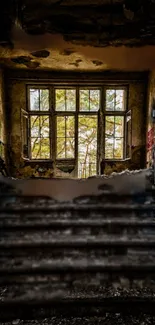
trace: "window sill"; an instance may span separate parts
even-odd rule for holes
[[[102,161],[107,162],[122,162],[131,161],[131,158],[126,158],[124,159],[105,159]]]
[[[37,162],[35,163],[39,162],[37,163],[45,162],[43,163],[48,162],[53,162],[53,160],[51,159],[34,159],[24,158],[22,159],[26,162],[30,162],[31,163],[32,162],[33,163]]]

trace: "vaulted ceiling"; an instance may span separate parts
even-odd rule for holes
[[[0,4],[0,62],[6,66],[20,68],[41,69],[76,70],[97,70],[114,69],[137,70],[150,69],[155,68],[155,0],[6,0]]]

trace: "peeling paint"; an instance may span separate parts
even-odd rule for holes
[[[97,66],[99,66],[103,64],[105,64],[101,61],[97,60],[92,60],[92,63]]]
[[[20,57],[15,57],[11,59],[11,61],[19,65],[26,66],[27,68],[34,69],[40,66],[40,62],[34,60],[29,56],[18,56]]]
[[[29,56],[17,56],[19,57],[15,57],[11,59],[11,61],[17,64],[24,64],[24,65],[31,61],[32,58]]]
[[[31,61],[26,64],[27,68],[34,69],[38,68],[40,66],[40,62],[36,61]]]
[[[83,61],[80,59],[76,59],[75,63],[76,62],[77,63],[81,63]]]
[[[31,55],[38,58],[47,58],[50,54],[50,52],[46,50],[39,50],[41,51],[32,52]]]
[[[74,62],[69,64],[72,65],[76,67],[80,66],[79,65],[79,63],[78,62]]]
[[[69,56],[74,53],[75,53],[74,49],[72,48],[68,48],[64,49],[61,53],[60,51],[60,55]]]

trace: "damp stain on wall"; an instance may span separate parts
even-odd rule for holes
[[[104,64],[102,61],[96,60],[92,60],[92,63],[96,66],[100,66]]]
[[[17,56],[19,57],[15,57],[11,59],[12,62],[17,64],[18,65],[23,65],[27,67],[27,68],[34,69],[39,67],[40,66],[40,62],[33,60],[33,58],[29,56]]]
[[[38,58],[46,58],[50,56],[50,52],[47,50],[39,50],[41,51],[32,52],[31,55]]]
[[[70,56],[70,55],[75,53],[75,50],[72,48],[68,48],[64,49],[64,50],[60,52],[60,55],[66,56]]]

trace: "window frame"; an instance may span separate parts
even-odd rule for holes
[[[129,85],[113,84],[112,85],[108,85],[104,86],[104,90],[103,109],[104,129],[103,133],[104,151],[104,161],[111,162],[117,162],[124,161],[129,159],[131,158],[126,158],[126,154],[127,150],[126,148],[127,144],[127,125],[126,121],[127,119],[127,115],[130,111],[128,105],[129,89]],[[111,158],[105,158],[105,124],[106,116],[123,116],[124,118],[123,135],[123,155],[121,159]],[[124,104],[125,102],[124,110],[120,111],[112,111],[106,110],[106,90],[111,90],[124,90],[125,97]],[[132,117],[131,119],[131,124],[132,122]],[[132,128],[132,123],[131,125],[131,130]]]
[[[76,138],[76,120],[77,102],[77,87],[74,85],[61,85],[57,84],[59,85],[53,85],[52,90],[52,100],[53,114],[54,114],[53,118],[53,122],[54,136],[53,135],[54,147],[55,149],[53,154],[56,164],[60,165],[64,163],[66,163],[71,164],[71,163],[75,164],[76,158],[76,139],[75,141],[74,158],[57,158],[57,142],[56,144],[57,138],[57,116],[75,116],[75,140]],[[55,90],[57,89],[75,89],[76,98],[75,99],[75,111],[58,111],[54,108],[56,108],[56,101]]]
[[[26,110],[28,114],[28,123],[29,127],[28,128],[28,156],[29,154],[28,160],[33,161],[51,161],[52,157],[52,135],[53,137],[52,131],[50,115],[51,111],[51,107],[50,90],[50,86],[48,85],[44,85],[37,84],[33,85],[27,85],[26,91],[27,97],[26,106]],[[31,129],[30,120],[30,116],[49,116],[49,137],[50,149],[50,153],[49,158],[45,159],[47,158],[42,159],[41,157],[40,159],[38,158],[36,159],[32,158],[31,145]],[[35,110],[31,110],[30,107],[30,89],[48,89],[49,91],[49,110],[45,111]]]
[[[128,106],[129,86],[128,84],[114,83],[97,83],[84,82],[82,81],[79,85],[73,82],[65,83],[56,82],[54,83],[28,83],[26,86],[26,108],[25,112],[27,112],[28,116],[35,115],[41,116],[44,115],[49,116],[49,128],[50,150],[50,159],[37,159],[31,158],[31,149],[30,124],[28,130],[28,158],[22,158],[35,162],[44,162],[53,161],[57,166],[62,165],[72,165],[76,166],[78,161],[78,115],[96,115],[98,118],[97,139],[97,174],[101,173],[100,172],[100,164],[102,160],[107,161],[123,161],[131,158],[126,158],[127,134],[126,117],[129,111]],[[56,143],[57,135],[56,122],[57,116],[67,116],[75,116],[75,154],[74,158],[66,158],[68,159],[57,158],[56,154]],[[107,158],[105,160],[105,116],[124,116],[123,145],[123,158],[121,159]],[[55,89],[75,89],[76,93],[76,111],[56,111],[55,106]],[[100,109],[97,111],[80,111],[80,91],[85,89],[93,90],[97,89],[100,90]],[[30,89],[49,89],[49,111],[30,111]],[[125,90],[125,107],[124,111],[106,111],[106,89],[121,89]],[[132,115],[131,117],[131,130],[132,128]]]

